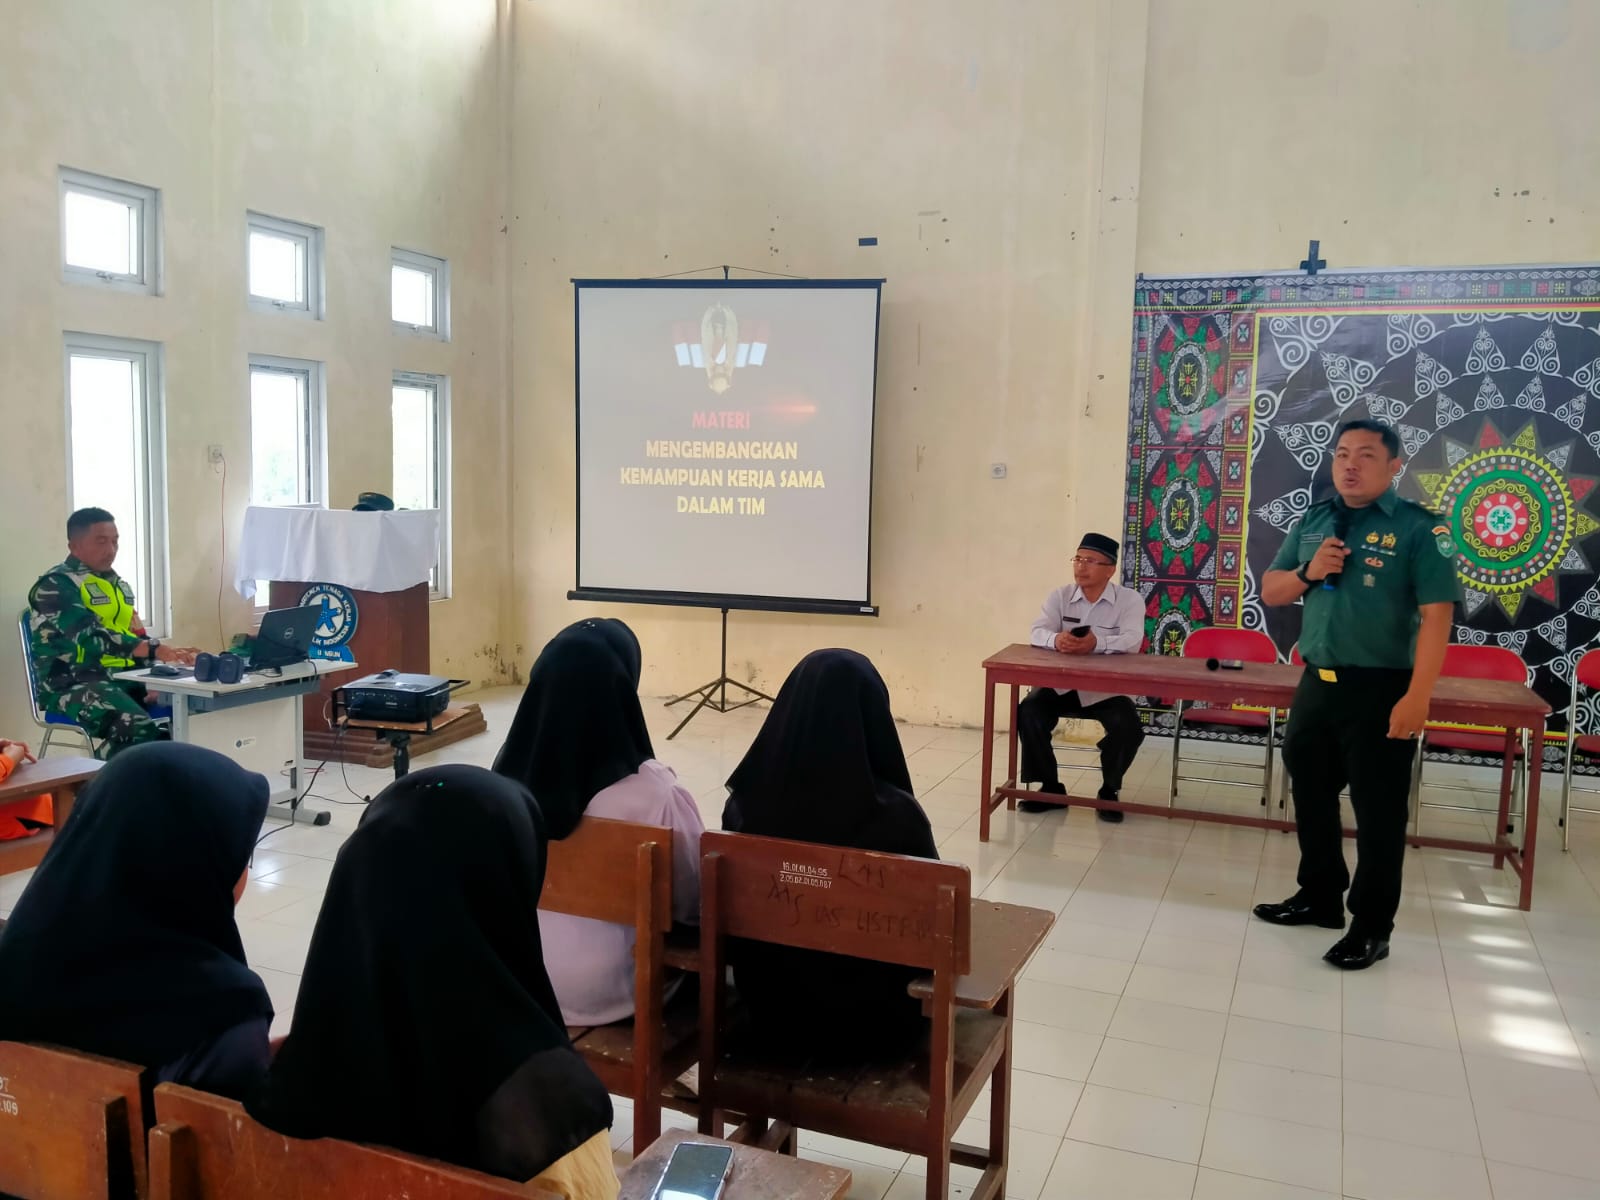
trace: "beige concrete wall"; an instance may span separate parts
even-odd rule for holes
[[[1126,312],[1133,266],[1132,225],[1118,241],[1099,238],[1111,207],[1098,196],[1104,161],[1122,176],[1136,175],[1138,122],[1115,124],[1120,141],[1107,147],[1108,111],[1138,105],[1142,91],[1142,1],[865,4],[842,0],[691,4],[617,0],[555,0],[517,10],[513,291],[518,606],[514,618],[526,662],[549,635],[587,610],[563,599],[573,580],[572,276],[643,276],[720,264],[813,276],[885,275],[878,390],[873,541],[873,598],[884,610],[879,620],[736,613],[730,624],[730,672],[772,689],[805,651],[824,645],[854,645],[880,663],[902,716],[953,723],[978,717],[983,654],[1026,634],[1043,593],[1061,578],[1074,537],[1086,520],[1117,529],[1124,402],[1115,400],[1115,373],[1126,370]],[[635,626],[645,647],[645,692],[680,691],[716,674],[717,615],[710,611],[608,606]],[[1109,341],[1094,320],[1100,278],[1114,291]],[[1091,362],[1111,398],[1087,394]],[[990,481],[992,462],[1007,463],[1007,479]]]
[[[1336,268],[1596,261],[1600,256],[1600,121],[1600,5],[1573,0],[1344,0],[1336,6],[1311,0],[1229,0],[1218,5],[1152,0],[1142,162],[1143,198],[1137,260],[1144,273],[1297,267],[1310,238],[1321,239],[1323,256]]]
[[[247,457],[246,355],[260,351],[328,362],[332,502],[388,479],[388,373],[398,367],[451,374],[455,399],[455,600],[434,607],[435,668],[484,679],[525,666],[549,634],[587,610],[563,599],[573,580],[572,275],[650,275],[726,263],[800,275],[886,275],[877,430],[873,621],[741,613],[732,618],[732,671],[770,688],[807,649],[852,644],[879,661],[904,717],[953,723],[978,719],[982,654],[1022,635],[1084,527],[1116,532],[1120,519],[1132,273],[1292,267],[1314,236],[1336,266],[1600,259],[1599,9],[1575,0],[1226,0],[1031,0],[862,4],[847,0],[541,0],[396,0],[383,8],[293,0],[169,0],[136,8],[104,0],[23,6],[0,50],[0,372],[7,459],[0,481],[6,538],[0,604],[16,609],[34,572],[59,557],[63,488],[62,329],[147,338],[166,346],[169,516],[176,634],[214,640],[219,522],[237,538]],[[54,171],[63,162],[163,188],[167,291],[161,299],[98,293],[59,282]],[[327,226],[329,320],[311,325],[249,314],[243,301],[242,220],[247,207]],[[453,265],[455,339],[447,346],[394,337],[385,316],[389,244],[446,255]],[[607,607],[636,625],[646,648],[646,692],[680,691],[715,673],[715,612]],[[19,727],[15,650],[0,646],[0,720]],[[203,446],[222,442],[233,466],[224,513]],[[224,626],[243,622],[247,608],[226,591]]]
[[[233,554],[248,493],[249,437],[247,355],[264,352],[326,362],[330,502],[347,507],[360,490],[390,486],[390,372],[405,369],[450,375],[454,410],[455,598],[432,606],[434,668],[483,680],[499,675],[501,616],[509,584],[502,431],[506,422],[505,125],[504,0],[391,0],[381,7],[307,0],[178,0],[132,5],[113,0],[14,5],[0,50],[0,348],[5,461],[0,476],[5,552],[0,561],[0,615],[17,612],[36,573],[63,557],[66,498],[63,330],[147,339],[164,345],[172,636],[208,647],[217,643],[219,574],[225,633],[248,625],[251,608],[232,591]],[[119,294],[61,282],[56,168],[63,164],[158,187],[164,208],[165,288],[161,297]],[[323,226],[327,230],[327,319],[320,322],[250,312],[245,301],[244,226],[247,208]],[[390,245],[419,249],[451,260],[454,338],[447,344],[392,333],[389,312]],[[0,732],[24,737],[25,714],[14,630],[7,615],[0,655]],[[203,448],[222,444],[228,459],[226,496]]]
[[[525,658],[581,608],[562,599],[572,575],[571,275],[643,275],[724,263],[811,275],[885,274],[874,528],[874,596],[885,612],[878,622],[749,614],[733,617],[733,672],[770,686],[809,648],[853,644],[880,663],[904,717],[963,723],[981,717],[980,657],[1025,629],[1083,527],[1118,531],[1122,496],[1132,273],[1293,268],[1314,236],[1336,266],[1566,261],[1600,259],[1599,7],[1563,0],[1275,0],[882,4],[650,4],[621,0],[560,0],[519,12],[515,106],[514,445],[531,468],[517,476],[518,598],[513,617]],[[646,691],[679,690],[714,674],[715,614],[676,610],[614,610],[636,625],[646,646]],[[1009,464],[1004,483],[987,478],[995,461]],[[856,250],[859,235],[879,236],[877,250]]]

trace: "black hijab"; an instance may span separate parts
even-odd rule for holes
[[[723,827],[732,831],[937,859],[930,822],[915,799],[883,679],[867,659],[851,650],[831,649],[808,654],[791,672],[747,755],[729,778],[730,795],[723,813]],[[736,941],[728,948],[736,985],[751,1014],[772,1038],[798,1052],[851,1059],[874,1053],[893,1053],[924,1030],[919,1004],[905,990],[917,972],[900,966],[769,944]]]
[[[55,1043],[152,1067],[167,1065],[237,1025],[272,1016],[272,1006],[261,980],[248,968],[235,919],[233,890],[248,861],[268,805],[269,782],[216,752],[181,743],[152,743],[118,753],[84,789],[0,936],[0,1038]]]
[[[642,673],[642,658],[640,644],[636,635],[624,621],[612,618],[600,619],[596,618],[578,622],[578,627],[592,629],[602,637],[623,662],[628,670],[635,692],[640,684]]]
[[[582,1066],[570,1045],[543,959],[537,909],[546,867],[546,836],[538,807],[524,786],[480,768],[453,764],[415,772],[383,789],[338,854],[311,942],[290,1032],[250,1110],[261,1122],[292,1136],[366,1140],[484,1170],[479,1128],[484,1107],[501,1086],[539,1053],[552,1050]],[[610,1125],[610,1106],[603,1087],[587,1073],[593,1096],[545,1091],[530,1098],[542,1122],[564,1132],[548,1162]]]
[[[722,819],[726,830],[869,849],[892,849],[886,846],[866,846],[855,836],[860,829],[881,823],[889,807],[915,806],[909,773],[890,709],[888,688],[869,660],[852,650],[826,649],[809,654],[791,671],[747,754],[728,779],[730,794]]]
[[[569,626],[548,643],[532,667],[525,692],[493,768],[495,772],[526,785],[536,798],[550,837],[559,840],[570,834],[595,794],[633,773],[654,754],[637,691],[640,674],[639,642],[622,621],[590,619]]]

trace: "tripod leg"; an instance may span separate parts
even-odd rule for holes
[[[710,704],[714,690],[714,685],[708,685],[697,704],[667,736],[667,740],[671,740],[703,709]]]
[[[707,693],[715,690],[719,681],[714,680],[706,684],[702,685],[683,694],[664,701],[665,706],[669,707],[690,699],[705,698]]]

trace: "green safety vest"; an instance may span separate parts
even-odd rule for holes
[[[80,576],[74,573],[73,578],[78,582],[81,599],[103,626],[125,635],[133,636],[134,600],[131,587],[119,576],[114,581],[86,572]],[[100,665],[108,669],[131,669],[137,665],[135,659],[111,655],[101,655]],[[78,652],[79,662],[84,661],[81,647]]]

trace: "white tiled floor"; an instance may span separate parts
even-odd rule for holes
[[[1365,974],[1342,975],[1318,961],[1334,932],[1270,927],[1248,918],[1249,905],[1293,892],[1296,849],[1292,835],[1140,817],[1109,827],[1084,810],[1042,816],[997,812],[992,842],[977,842],[979,732],[902,726],[901,741],[945,857],[970,865],[975,893],[1053,909],[1059,921],[1019,985],[1011,1195],[1032,1200],[1353,1200],[1600,1198],[1600,818],[1578,818],[1571,854],[1562,854],[1554,816],[1560,781],[1547,775],[1534,913],[1515,910],[1516,879],[1477,855],[1409,851],[1404,899],[1391,958]],[[315,784],[332,826],[286,828],[263,843],[238,915],[246,946],[287,1027],[307,943],[335,853],[362,809],[334,765]],[[664,740],[679,712],[645,704],[658,751],[699,799],[709,828],[719,823],[724,781],[758,727],[765,709],[699,716],[674,743]],[[853,1198],[911,1200],[923,1196],[923,1163],[891,1151],[803,1133],[802,1155],[844,1164],[854,1172]],[[491,733],[444,751],[437,759],[488,765],[519,695],[512,688],[479,693]],[[1148,740],[1123,793],[1130,800],[1164,803],[1170,760],[1166,742]],[[1185,804],[1259,812],[1251,791],[1186,784]],[[1485,818],[1426,810],[1424,828],[1485,836]],[[345,774],[356,793],[381,789],[386,773],[350,767]],[[26,876],[0,878],[0,916],[12,907]],[[631,1113],[619,1103],[614,1143],[627,1149]],[[963,1135],[985,1133],[981,1111]],[[957,1170],[956,1196],[975,1174]]]

